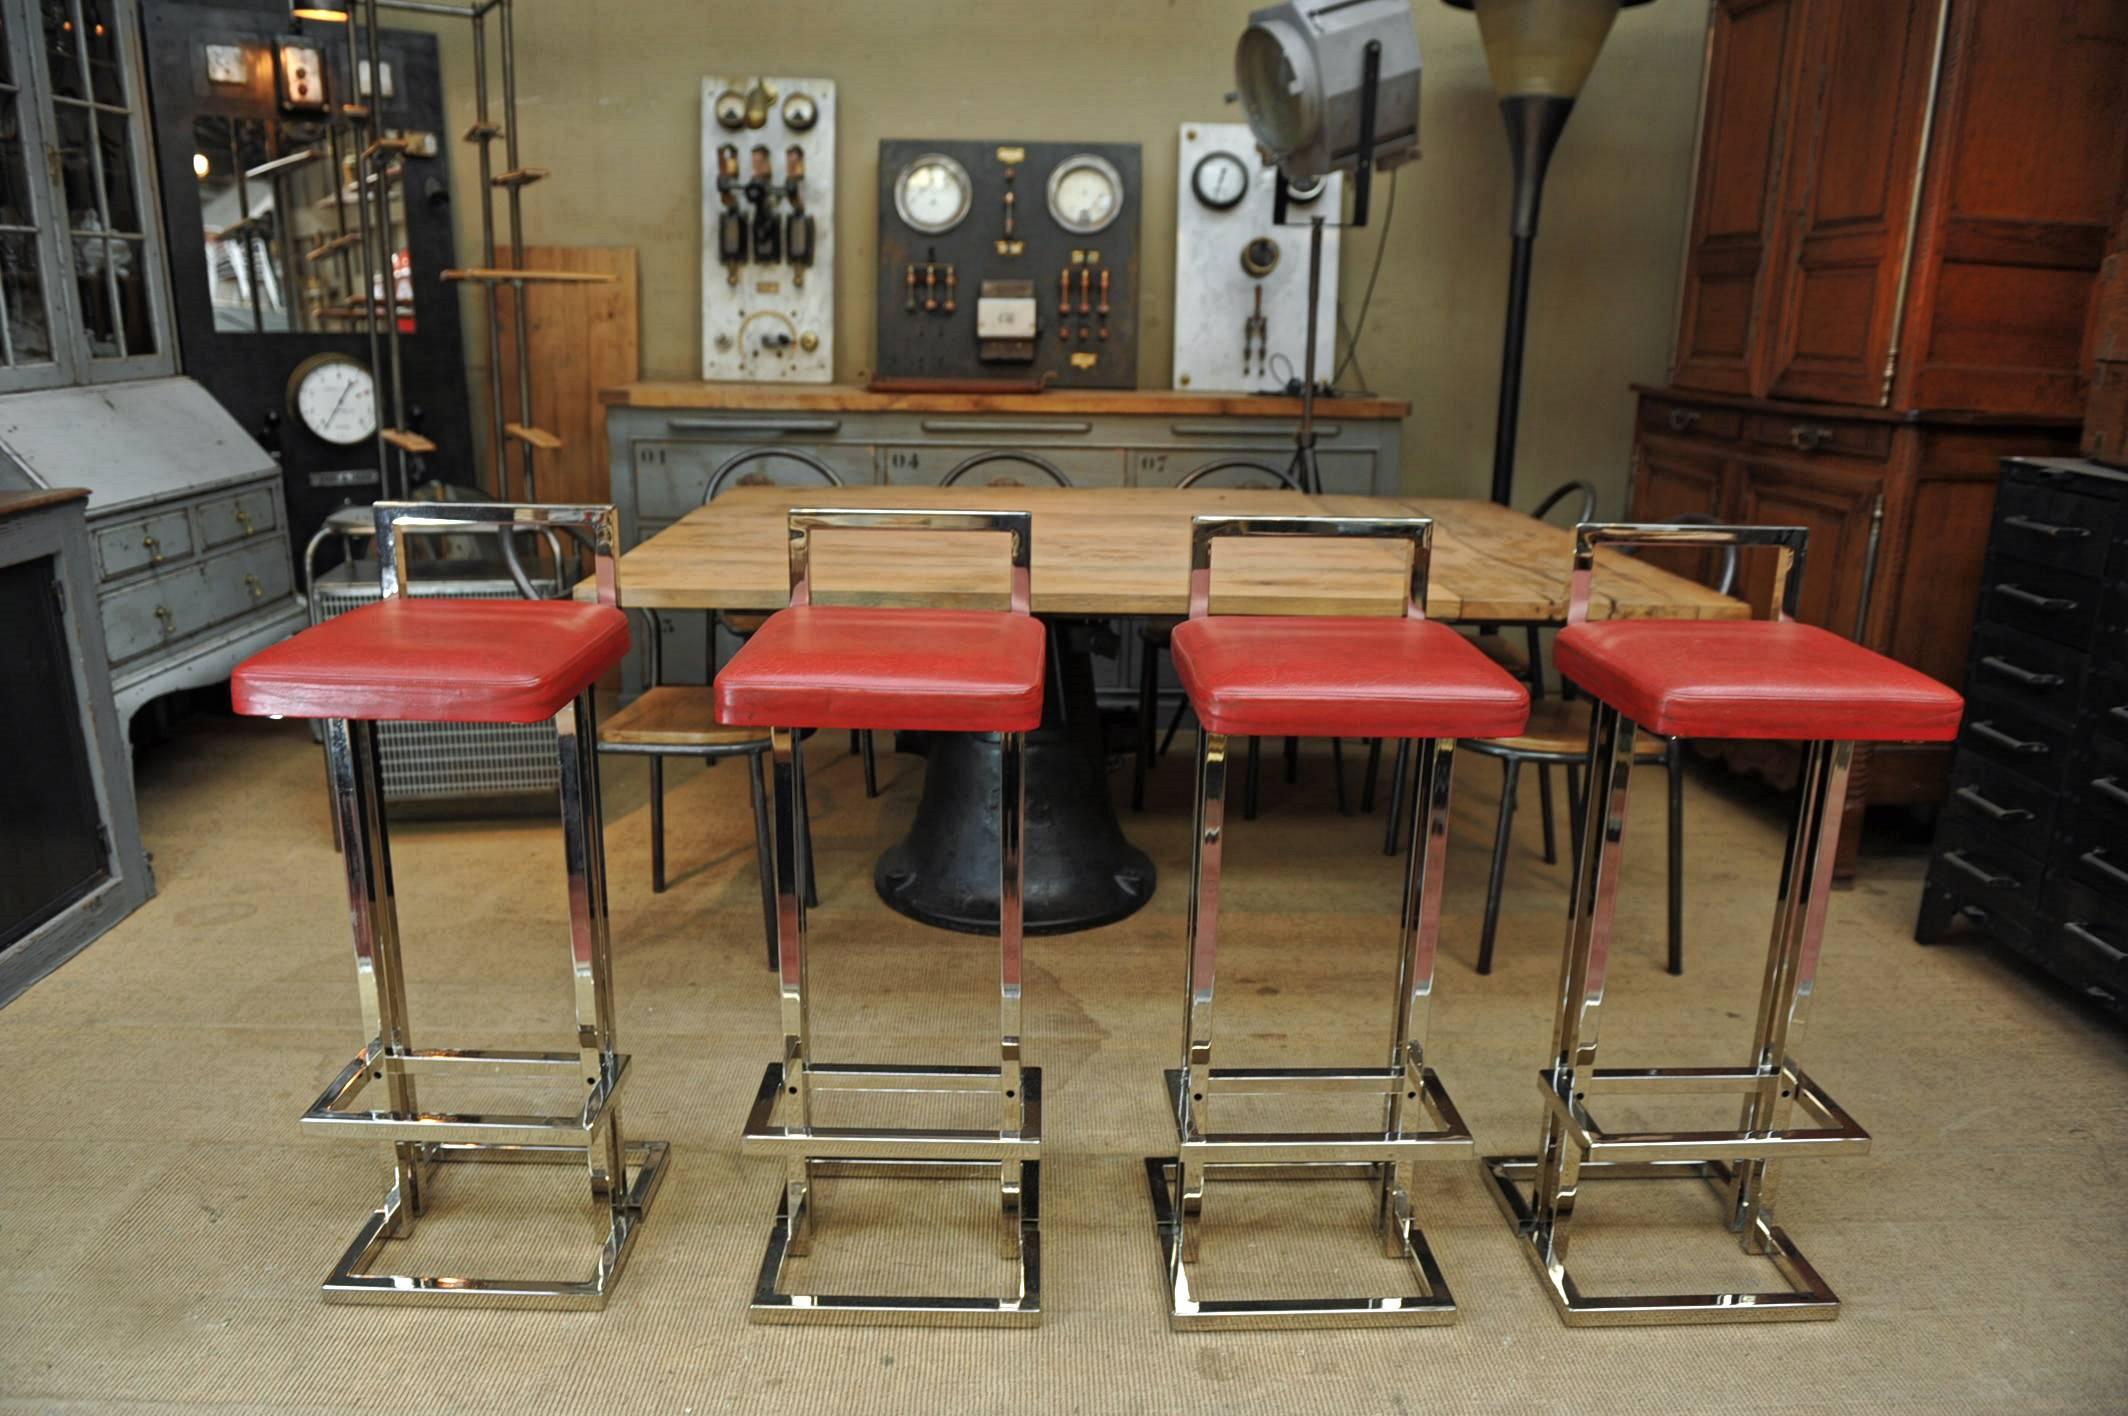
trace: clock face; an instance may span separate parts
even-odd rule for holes
[[[289,400],[294,418],[317,437],[342,447],[357,444],[374,437],[378,427],[374,377],[368,368],[350,357],[329,354],[315,357],[298,367],[290,381]]]

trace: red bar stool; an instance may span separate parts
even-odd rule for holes
[[[331,787],[346,871],[365,1044],[301,1119],[321,1134],[386,1138],[394,1149],[390,1189],[322,1286],[328,1301],[400,1301],[601,1308],[617,1281],[667,1166],[667,1143],[626,1141],[618,1104],[630,1058],[616,1049],[606,878],[601,837],[593,685],[626,654],[629,630],[615,597],[616,514],[612,506],[529,506],[380,502],[375,508],[381,601],[314,626],[240,664],[232,676],[232,702],[240,715],[323,718]],[[550,1052],[415,1047],[402,968],[376,730],[377,722],[537,723],[551,719],[556,729],[577,1025],[574,1049]],[[410,1236],[437,1166],[447,1162],[528,1162],[583,1165],[611,1223],[593,1274],[580,1282],[369,1273],[387,1240]],[[406,533],[500,525],[532,530],[561,529],[590,544],[598,601],[506,602],[409,597]],[[440,1113],[420,1108],[415,1078],[469,1075],[500,1074],[577,1095],[565,1115]],[[385,1086],[384,1106],[358,1110],[358,1097],[373,1081]]]
[[[1943,741],[1957,733],[1963,700],[1937,681],[1821,629],[1794,622],[1808,537],[1803,528],[1583,524],[1578,528],[1568,624],[1556,637],[1555,662],[1596,701],[1590,726],[1591,766],[1550,1064],[1539,1073],[1547,1108],[1540,1154],[1486,1159],[1498,1198],[1565,1322],[1580,1325],[1835,1318],[1840,1301],[1772,1219],[1782,1159],[1862,1153],[1871,1138],[1798,1064],[1794,1056],[1812,995],[1853,747],[1856,740]],[[1619,1069],[1594,1065],[1636,728],[1669,737],[1773,739],[1805,743],[1797,812],[1789,834],[1751,1053],[1742,1065]],[[1698,1179],[1714,1187],[1746,1252],[1768,1257],[1790,1287],[1756,1292],[1605,1296],[1583,1292],[1565,1265],[1580,1184],[1603,1179]],[[1623,544],[1766,547],[1778,552],[1771,621],[1586,621],[1596,548]],[[1621,1133],[1603,1130],[1584,1103],[1594,1093],[1742,1093],[1741,1119],[1735,1131]]]
[[[1454,631],[1423,618],[1432,522],[1422,518],[1200,516],[1193,519],[1190,616],[1172,632],[1173,661],[1201,725],[1181,1066],[1164,1074],[1177,1130],[1177,1154],[1144,1161],[1170,1291],[1170,1326],[1179,1329],[1439,1324],[1454,1321],[1456,1306],[1412,1211],[1413,1162],[1469,1154],[1473,1140],[1425,1055],[1456,738],[1520,733],[1529,710],[1528,691]],[[1418,781],[1404,888],[1387,1065],[1319,1068],[1212,1067],[1212,1030],[1224,814],[1231,737],[1286,736],[1417,739]],[[1199,1257],[1206,1180],[1213,1175],[1246,1180],[1368,1180],[1379,1189],[1378,1227],[1385,1256],[1409,1261],[1423,1290],[1419,1296],[1205,1300],[1194,1295],[1189,1268]],[[1410,582],[1401,617],[1278,617],[1210,614],[1212,543],[1234,537],[1398,538],[1411,543]],[[1382,1097],[1384,1124],[1364,1132],[1213,1130],[1226,1097],[1309,1093]]]
[[[1029,613],[1032,514],[1025,512],[794,509],[788,514],[790,607],[772,615],[714,681],[719,722],[770,730],[771,750],[763,761],[774,803],[778,968],[784,1038],[782,1058],[768,1064],[746,1125],[743,1149],[783,1157],[786,1178],[750,1309],[752,1320],[1022,1325],[1039,1322],[1040,1068],[1022,1066],[1022,843],[1024,827],[1023,738],[1042,718],[1047,632]],[[981,1067],[826,1063],[815,1060],[809,1026],[805,907],[796,870],[795,734],[809,727],[996,734],[1000,752],[999,1063]],[[1000,1256],[1018,1261],[1017,1290],[1009,1297],[789,1293],[783,1290],[785,1260],[808,1252],[824,1178],[965,1178],[996,1172],[1003,1220]],[[811,533],[819,529],[1002,532],[1010,541],[1009,611],[815,606],[810,593]],[[820,1125],[814,1119],[814,1094],[822,1092],[972,1093],[995,1098],[998,1121],[994,1130]]]

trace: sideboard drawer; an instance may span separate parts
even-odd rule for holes
[[[143,569],[185,559],[192,553],[191,523],[183,509],[176,509],[104,527],[93,532],[101,579],[110,580]]]
[[[1063,447],[1005,443],[994,446],[933,440],[887,443],[880,446],[878,459],[882,482],[890,484],[937,484],[964,461],[992,452],[1036,457],[1058,469],[1073,487],[1117,487],[1125,485],[1125,454],[1119,447]],[[1040,467],[1002,459],[975,467],[963,475],[960,485],[974,486],[1011,485],[1044,487],[1056,485]]]
[[[1981,620],[2082,650],[2090,647],[2099,618],[2104,585],[2088,578],[2064,573],[2052,567],[2006,558],[1990,559],[1984,572],[1981,608]]]
[[[2023,560],[2046,564],[2066,573],[2094,577],[2102,574],[2108,557],[2114,517],[2113,502],[2013,475],[2004,477],[1997,494],[1995,548]]]
[[[817,459],[831,468],[841,485],[857,485],[874,483],[874,450],[868,445],[827,444],[786,447],[780,444],[719,443],[690,439],[637,440],[632,446],[639,519],[673,521],[700,506],[714,474],[734,457],[752,451],[764,454],[738,469],[732,485],[775,484],[797,486],[823,486],[818,471],[799,455]]]
[[[1745,435],[1749,440],[1807,454],[1823,453],[1882,460],[1889,456],[1892,439],[1892,427],[1885,423],[1780,414],[1755,414],[1746,419]]]
[[[1716,406],[1696,405],[1653,398],[1642,398],[1640,405],[1640,424],[1648,431],[1660,434],[1699,436],[1733,441],[1742,435],[1743,417],[1741,410]]]
[[[1994,836],[2009,845],[2036,856],[2045,854],[2050,839],[2055,813],[2055,793],[2034,781],[1965,753],[1956,764],[1945,806],[1946,814],[1970,822],[1976,830]]]
[[[292,574],[284,541],[271,537],[245,549],[178,567],[108,593],[101,600],[101,610],[110,661],[117,666],[162,646],[201,633],[289,595]]]
[[[2085,656],[2069,648],[2019,634],[2013,630],[1989,626],[1975,634],[1973,660],[1968,672],[1967,691],[2042,715],[2065,727],[2074,725],[2082,697],[2088,662]]]
[[[270,488],[256,488],[242,492],[200,502],[195,508],[202,548],[209,550],[243,540],[271,530],[276,526],[275,500]]]

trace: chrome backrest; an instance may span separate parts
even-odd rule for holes
[[[1575,548],[1567,623],[1578,624],[1587,619],[1592,586],[1595,552],[1599,546],[1680,547],[1728,548],[1731,558],[1741,549],[1771,548],[1777,555],[1771,596],[1776,619],[1793,619],[1798,607],[1806,557],[1808,529],[1794,526],[1763,526],[1656,523],[1582,523],[1575,528]]]
[[[1030,614],[1032,513],[1024,510],[976,510],[791,508],[787,515],[791,607],[810,604],[810,533],[815,530],[982,531],[1008,535],[1011,572],[1010,607],[1013,613]]]
[[[378,502],[373,507],[382,596],[388,599],[407,594],[409,579],[406,532],[425,533],[488,527],[506,537],[520,530],[569,534],[592,551],[598,603],[618,607],[616,559],[618,552],[618,517],[612,504],[531,504],[407,502]]]
[[[1192,517],[1189,618],[1209,616],[1212,542],[1228,536],[1324,538],[1396,538],[1410,541],[1412,549],[1405,613],[1408,618],[1423,619],[1429,572],[1433,519],[1429,517],[1380,518],[1315,515],[1291,516],[1211,514]]]

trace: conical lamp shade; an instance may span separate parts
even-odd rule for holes
[[[1446,0],[1451,6],[1475,10],[1494,87],[1501,98],[1532,97],[1574,99],[1584,85],[1620,8],[1646,0]]]

